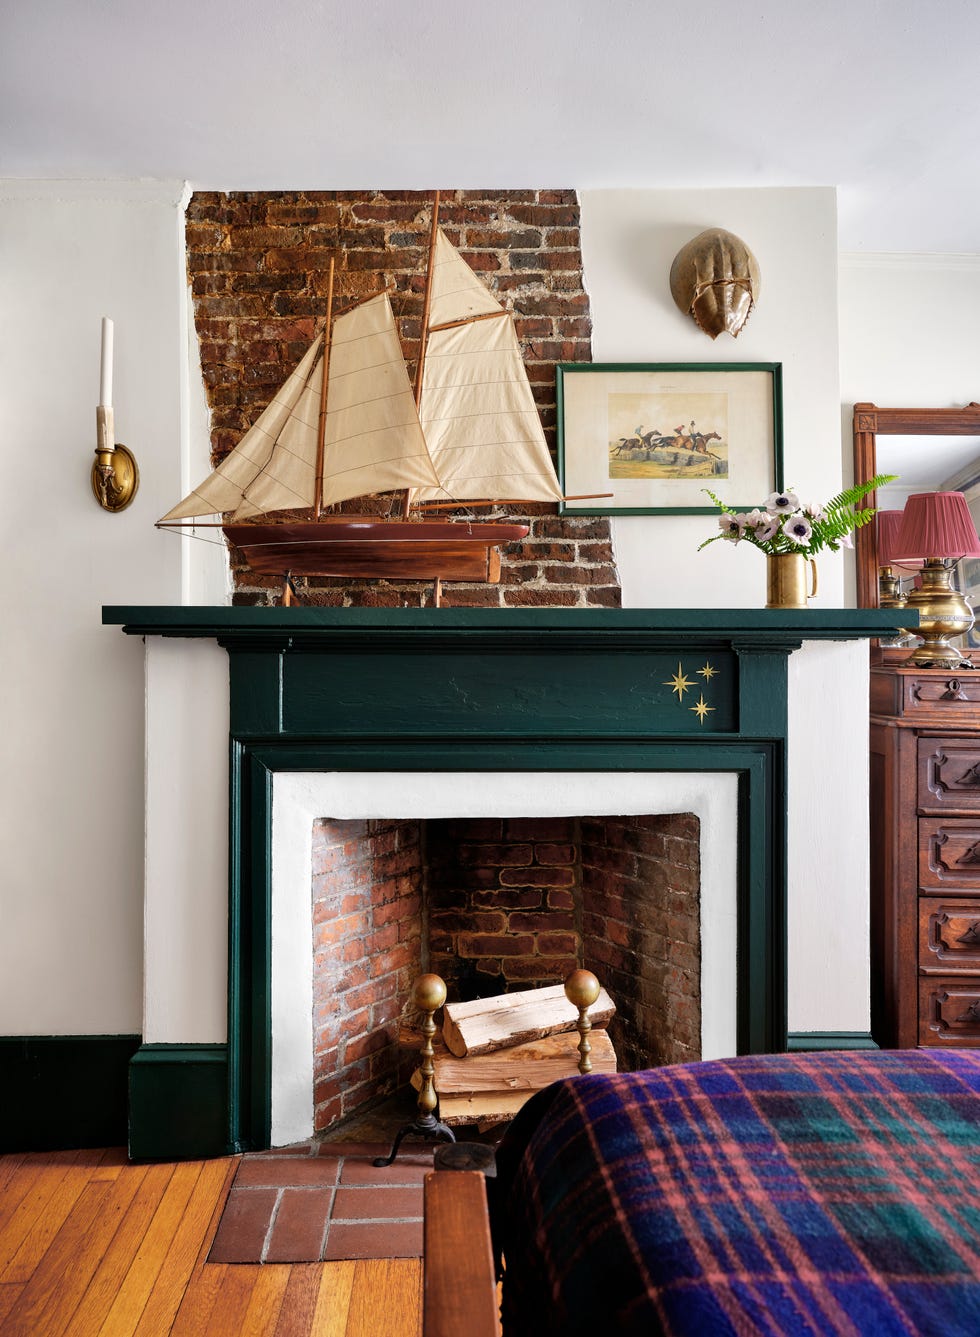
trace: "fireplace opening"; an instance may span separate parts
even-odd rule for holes
[[[314,1131],[321,1132],[406,1083],[417,1058],[398,1044],[400,1013],[418,974],[431,969],[446,980],[449,1000],[466,1000],[558,983],[580,965],[594,972],[616,1003],[617,1014],[609,1028],[621,1071],[701,1057],[700,822],[695,812],[593,816],[318,819],[313,822],[312,858]]]

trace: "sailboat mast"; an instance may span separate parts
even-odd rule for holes
[[[324,334],[322,373],[318,424],[313,514],[315,519],[319,519],[322,512],[325,436],[328,380],[332,319],[333,284],[334,278],[334,258],[331,256],[328,279],[328,296],[326,318],[326,326]]]
[[[434,255],[438,230],[438,219],[440,200],[440,191],[436,190],[434,195],[430,233],[429,250],[425,284],[420,339],[415,378],[414,395],[417,409],[420,405],[421,400],[425,359],[428,340],[428,325],[431,301]],[[403,516],[407,519],[410,513],[411,489],[406,489],[403,501]]]

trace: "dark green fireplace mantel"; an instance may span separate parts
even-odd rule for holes
[[[265,1147],[270,1143],[271,1003],[271,817],[273,776],[280,771],[702,771],[734,773],[738,778],[737,1032],[739,1052],[777,1051],[786,1047],[786,761],[788,656],[805,641],[880,638],[898,631],[890,610],[547,610],[105,607],[102,620],[132,635],[214,639],[228,651],[230,670],[230,801],[228,1106],[220,1122],[228,1130],[224,1145],[195,1148],[196,1153]],[[140,1092],[156,1056],[142,1050],[131,1071],[131,1107],[161,1110],[158,1129],[131,1129],[131,1143],[144,1155],[167,1155],[167,1076],[155,1071],[152,1101]],[[168,1098],[179,1108],[184,1095],[176,1085]]]
[[[840,640],[886,636],[896,631],[894,610],[882,609],[778,610],[762,609],[395,609],[288,607],[136,606],[104,606],[102,623],[121,626],[128,634],[247,639],[266,633],[304,638],[310,634],[376,634],[391,636],[407,631],[431,634],[524,636],[553,633],[573,637],[584,632],[605,636],[635,633],[656,639],[689,638],[725,639],[747,633],[793,649],[805,640],[823,639]]]

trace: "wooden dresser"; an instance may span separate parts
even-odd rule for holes
[[[872,1034],[880,1047],[980,1046],[980,670],[926,670],[898,667],[908,651],[884,652],[884,663],[871,669],[871,924]]]

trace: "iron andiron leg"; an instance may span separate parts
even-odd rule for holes
[[[437,974],[424,974],[416,980],[413,990],[413,1000],[425,1018],[422,1028],[424,1043],[421,1051],[422,1063],[420,1071],[422,1082],[417,1102],[419,1114],[413,1122],[402,1126],[398,1132],[388,1156],[376,1158],[372,1163],[377,1167],[386,1167],[394,1161],[403,1140],[407,1135],[413,1135],[428,1141],[446,1140],[455,1143],[455,1135],[447,1125],[436,1119],[435,1112],[438,1103],[433,1083],[434,1069],[434,1051],[432,1041],[436,1030],[433,1015],[445,1002],[447,992],[445,983]]]

